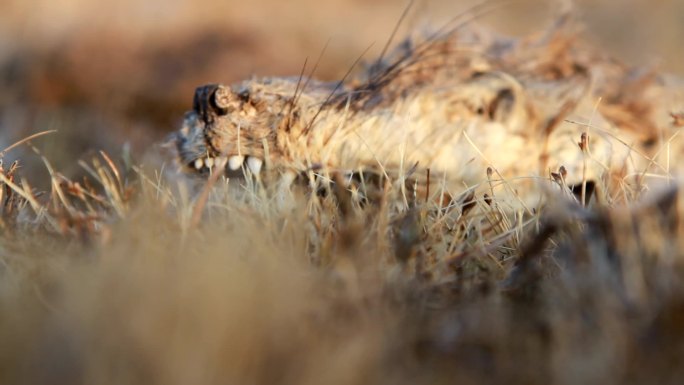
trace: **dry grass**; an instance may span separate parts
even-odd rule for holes
[[[625,207],[598,206],[589,211],[569,199],[532,217],[509,217],[487,198],[467,194],[452,201],[407,194],[402,181],[383,180],[346,191],[319,179],[290,191],[273,190],[267,180],[217,179],[206,200],[198,198],[204,184],[160,177],[161,169],[149,172],[116,163],[105,154],[82,165],[91,175],[88,182],[75,183],[52,171],[52,190],[39,197],[12,167],[2,171],[3,232],[0,253],[0,379],[3,383],[166,384],[209,383],[479,383],[483,382],[532,383],[673,383],[682,373],[676,363],[684,345],[681,321],[684,316],[682,195],[676,185]],[[197,211],[203,220],[192,222]]]
[[[15,156],[18,146],[26,150],[18,163],[0,163],[0,384],[196,384],[253,383],[276,384],[427,384],[458,383],[571,384],[677,383],[684,374],[680,363],[684,350],[684,193],[678,183],[681,141],[678,136],[660,138],[645,185],[609,183],[624,176],[608,174],[602,180],[603,199],[585,208],[565,187],[562,172],[551,176],[566,194],[523,215],[504,210],[494,196],[469,193],[447,198],[440,189],[415,189],[407,176],[371,172],[347,189],[331,175],[306,178],[290,190],[271,182],[281,175],[228,179],[218,176],[205,180],[179,176],[152,162],[132,160],[128,153],[101,152],[76,164],[85,178],[66,177],[36,146],[61,134],[47,133],[15,146],[0,145],[0,160]],[[38,177],[21,166],[29,160],[41,165],[45,175]],[[674,111],[673,131],[680,127],[681,111]]]

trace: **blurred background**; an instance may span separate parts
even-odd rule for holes
[[[252,76],[298,75],[305,58],[309,59],[309,69],[327,43],[327,48],[315,76],[324,80],[338,79],[368,46],[373,45],[365,58],[370,62],[381,50],[408,2],[404,0],[252,0],[207,0],[200,2],[185,0],[110,1],[98,0],[1,0],[0,5],[0,150],[31,133],[52,129],[60,132],[35,140],[35,145],[59,170],[72,175],[78,171],[76,161],[97,150],[104,150],[117,157],[126,145],[136,154],[142,154],[148,146],[176,129],[184,111],[190,108],[195,87],[208,82],[229,83]],[[656,66],[666,72],[683,73],[684,59],[681,49],[684,38],[684,0],[577,0],[576,4],[588,38],[614,55],[635,65]],[[478,20],[505,34],[522,35],[543,29],[560,6],[561,0],[525,0],[503,3]],[[417,0],[399,32],[397,41],[409,30],[434,28],[473,5],[477,1]],[[38,156],[28,155],[24,148],[7,154],[4,162],[20,157],[28,173],[45,173]]]

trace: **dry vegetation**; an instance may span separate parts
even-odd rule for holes
[[[11,167],[3,170],[1,277],[0,375],[3,383],[161,383],[467,383],[496,382],[519,383],[673,383],[682,374],[678,362],[684,346],[684,307],[681,193],[675,186],[629,207],[596,207],[589,211],[571,203],[524,220],[507,217],[483,197],[466,196],[449,204],[435,200],[403,206],[401,185],[389,182],[363,190],[374,199],[363,204],[355,194],[333,188],[326,194],[307,193],[306,187],[285,198],[256,182],[237,187],[235,180],[214,187],[205,201],[183,187],[135,169],[115,166],[105,154],[84,166],[92,173],[89,184],[71,182],[55,172],[51,191],[38,197]]]
[[[321,178],[284,190],[266,176],[262,179],[187,178],[123,151],[109,149],[75,162],[84,177],[61,171],[41,146],[62,134],[49,132],[0,145],[0,236],[0,384],[217,384],[232,383],[298,384],[583,383],[676,383],[684,374],[681,362],[684,352],[684,193],[676,177],[682,157],[677,133],[682,120],[680,109],[674,115],[667,136],[658,142],[661,166],[644,190],[626,192],[604,185],[604,189],[622,198],[584,207],[570,194],[531,215],[512,215],[499,207],[494,196],[466,193],[446,200],[439,191],[414,190],[404,178],[368,175],[349,189]],[[44,174],[22,168],[23,161],[39,164]],[[13,100],[2,108],[21,106],[24,101]],[[116,119],[132,119],[117,109]]]

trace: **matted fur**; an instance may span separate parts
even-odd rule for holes
[[[607,186],[640,183],[640,177],[657,167],[651,159],[668,136],[670,97],[665,94],[661,78],[652,72],[631,70],[581,43],[573,23],[565,15],[546,33],[522,39],[508,39],[474,28],[463,28],[424,38],[408,38],[386,58],[381,58],[354,79],[331,84],[304,78],[277,78],[251,79],[231,86],[209,85],[197,89],[193,111],[188,113],[176,139],[180,164],[204,172],[217,165],[229,172],[250,159],[259,165],[252,171],[261,172],[264,161],[267,170],[302,172],[312,170],[325,174],[371,169],[387,174],[403,176],[409,169],[417,183],[424,186],[429,168],[433,183],[453,194],[482,185],[510,207],[535,206],[548,181],[573,187],[589,182]]]

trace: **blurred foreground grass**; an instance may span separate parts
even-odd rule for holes
[[[82,165],[90,171],[90,183],[74,183],[55,171],[48,195],[36,196],[16,172],[5,168],[2,179],[2,232],[0,236],[0,382],[10,384],[222,384],[226,383],[319,384],[550,383],[676,383],[683,373],[678,361],[684,351],[684,225],[680,191],[675,185],[622,207],[595,206],[591,211],[563,199],[531,218],[507,217],[490,198],[466,195],[449,202],[433,199],[403,203],[401,181],[385,180],[370,201],[326,185],[296,188],[283,196],[258,182],[220,179],[204,201],[200,196],[205,184],[162,178],[163,170],[121,166],[104,154]]]

